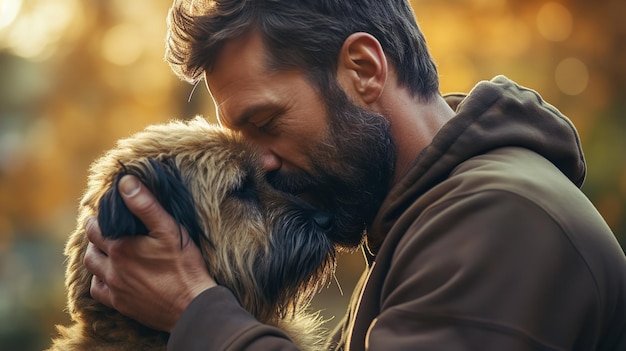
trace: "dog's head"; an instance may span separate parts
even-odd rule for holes
[[[125,174],[134,174],[153,192],[163,206],[189,234],[194,243],[181,241],[181,245],[196,244],[201,248],[208,268],[218,283],[231,289],[242,305],[263,322],[269,322],[283,317],[309,301],[334,268],[334,247],[329,237],[333,227],[331,216],[317,210],[296,197],[276,190],[268,184],[259,166],[258,157],[252,148],[237,135],[198,118],[189,122],[172,122],[168,124],[152,126],[130,138],[119,141],[117,147],[107,153],[93,164],[87,192],[81,204],[81,210],[97,215],[103,235],[113,239],[125,235],[140,235],[148,232],[144,225],[126,208],[117,190],[117,181]]]

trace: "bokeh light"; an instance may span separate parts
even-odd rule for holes
[[[119,24],[107,30],[102,41],[102,56],[111,63],[122,66],[131,64],[137,61],[140,57],[144,49],[142,36],[138,29],[133,24]]]
[[[553,41],[562,41],[567,39],[571,35],[573,27],[573,18],[571,12],[563,4],[555,2],[548,2],[542,5],[537,15],[537,26],[539,31],[544,38]]]
[[[75,19],[78,15],[78,0],[50,0],[33,3],[27,1],[22,5],[22,1],[10,0],[4,0],[1,10],[6,10],[6,21],[3,13],[0,28],[5,27],[0,36],[0,47],[4,46],[8,48],[17,56],[35,60],[43,60],[54,54],[70,26],[75,23]]]
[[[589,72],[587,67],[581,60],[571,57],[563,60],[557,65],[555,72],[555,78],[556,84],[562,92],[568,95],[578,95],[584,92],[589,82]]]

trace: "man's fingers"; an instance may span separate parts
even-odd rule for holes
[[[85,255],[83,259],[83,263],[85,267],[90,273],[95,275],[104,276],[104,272],[106,263],[106,254],[93,243],[89,243],[87,247]]]
[[[91,282],[90,293],[93,299],[113,309],[111,298],[111,294],[108,286],[98,276],[94,275]]]
[[[104,276],[105,273],[107,257],[101,250],[92,243],[89,243],[83,261],[86,268],[89,272],[93,274],[90,289],[90,293],[93,299],[109,307],[112,307],[111,294],[109,288],[106,284],[100,277]]]
[[[175,222],[171,216],[165,211],[153,194],[133,175],[126,175],[119,180],[119,189],[125,203],[129,210],[139,218],[149,230],[151,235],[154,236],[154,234],[175,232],[177,227]]]
[[[89,241],[102,250],[106,255],[106,244],[104,239],[102,236],[100,228],[96,216],[92,216],[87,219],[85,226],[86,235]]]

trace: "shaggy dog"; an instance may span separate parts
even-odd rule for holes
[[[165,350],[168,334],[150,329],[93,300],[90,295],[91,274],[83,267],[83,259],[88,243],[84,229],[87,218],[96,214],[103,234],[112,239],[125,235],[139,235],[147,233],[147,229],[126,208],[117,191],[117,181],[125,174],[136,175],[150,188],[163,206],[188,232],[194,243],[181,241],[181,245],[195,244],[200,247],[208,269],[218,283],[230,289],[244,308],[262,322],[283,329],[301,349],[312,350],[320,348],[324,338],[323,322],[318,313],[308,312],[307,307],[313,295],[325,282],[334,269],[335,253],[330,236],[333,226],[331,217],[313,208],[299,198],[276,190],[269,185],[258,165],[258,156],[240,137],[200,118],[188,122],[174,121],[167,124],[151,126],[129,138],[119,141],[117,146],[92,164],[87,189],[80,202],[77,226],[66,244],[67,267],[66,271],[67,307],[73,323],[69,327],[58,326],[60,336],[54,340],[50,350]]]

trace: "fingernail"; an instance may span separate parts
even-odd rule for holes
[[[135,195],[139,192],[140,188],[140,184],[139,182],[135,177],[131,176],[125,176],[120,179],[119,186],[119,188],[122,194],[127,197],[131,197]]]

